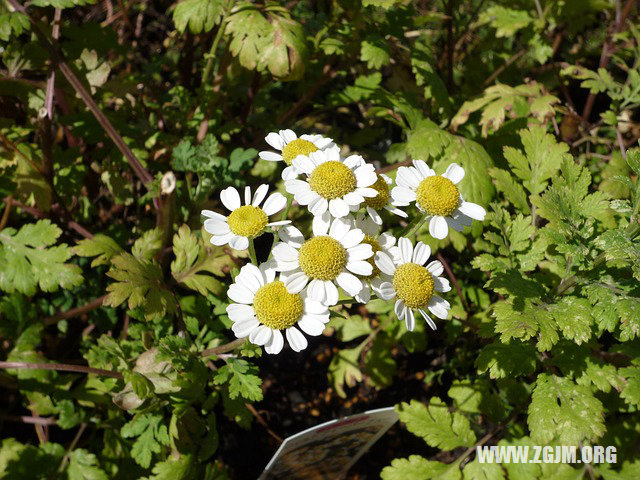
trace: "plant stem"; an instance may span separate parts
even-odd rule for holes
[[[255,250],[254,239],[252,238],[250,239],[249,240],[249,252],[251,260],[254,265],[258,266],[257,258]]]
[[[203,71],[201,83],[203,88],[208,82],[212,71],[214,76],[217,74],[219,66],[218,58],[216,55],[217,48],[223,33],[226,26],[226,22],[234,3],[234,0],[228,0],[227,5],[218,29],[215,36],[210,50],[208,54],[207,62]]]
[[[0,369],[28,369],[45,370],[66,371],[100,375],[115,378],[123,378],[123,376],[120,372],[95,368],[79,365],[66,364],[48,363],[11,362],[5,361],[0,361]]]
[[[246,338],[240,338],[231,342],[219,346],[204,350],[200,352],[200,356],[205,357],[216,355],[221,353],[225,353],[233,350],[241,346],[246,342]]]
[[[424,219],[425,215],[421,215],[414,217],[414,218],[403,230],[399,235],[398,237],[408,237],[414,229],[418,223],[420,223],[424,221]]]

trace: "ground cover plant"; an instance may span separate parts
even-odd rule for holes
[[[304,1],[0,0],[0,479],[194,479],[257,478],[284,437],[343,415],[394,405],[400,420],[350,471],[349,478],[491,479],[640,478],[640,148],[640,5],[634,0]],[[615,464],[480,464],[475,446],[612,445],[618,450]]]

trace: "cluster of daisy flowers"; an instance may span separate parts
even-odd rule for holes
[[[375,297],[395,302],[395,313],[410,331],[415,328],[416,314],[420,314],[432,329],[437,329],[433,318],[447,319],[451,305],[438,294],[450,291],[449,281],[442,276],[444,268],[438,260],[429,261],[431,248],[420,241],[414,245],[410,238],[425,221],[431,237],[445,239],[451,228],[459,232],[475,220],[483,221],[486,211],[480,206],[464,200],[458,186],[465,173],[463,168],[453,162],[441,176],[420,160],[413,161],[413,166],[400,167],[397,172],[395,186],[389,177],[379,173],[359,155],[343,157],[332,139],[317,135],[296,135],[291,129],[269,134],[264,140],[275,150],[259,152],[260,159],[286,163],[282,176],[287,196],[277,192],[269,194],[269,185],[262,184],[253,192],[246,186],[243,195],[231,186],[221,191],[220,198],[222,204],[230,213],[226,215],[208,210],[203,211],[205,230],[211,234],[211,244],[249,251],[252,262],[243,266],[226,293],[232,302],[227,308],[234,334],[264,348],[268,353],[277,354],[283,349],[285,337],[293,351],[301,351],[309,345],[306,336],[321,336],[330,317],[330,308],[343,303],[366,303]],[[397,239],[389,232],[383,232],[383,210],[402,218],[409,216],[400,208],[415,204],[419,212]],[[313,217],[311,232],[306,236],[286,218],[291,205],[307,208]],[[254,248],[254,239],[266,232],[273,234],[275,243],[267,260],[259,265]],[[272,222],[279,213],[283,218]]]

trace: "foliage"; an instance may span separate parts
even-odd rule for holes
[[[525,479],[578,478],[631,479],[640,478],[640,147],[640,30],[637,1],[524,0],[309,2],[200,0],[112,2],[58,0],[0,1],[0,358],[26,367],[49,362],[54,368],[2,368],[0,479],[190,479],[257,478],[278,445],[273,440],[337,417],[395,403],[401,426],[382,437],[376,451],[353,466],[354,478]],[[421,158],[440,175],[454,161],[467,172],[459,187],[464,199],[486,208],[486,219],[438,241],[413,205],[406,208],[407,220],[382,211],[385,231],[430,245],[433,255],[447,262],[449,317],[432,330],[418,314],[413,332],[397,319],[393,302],[375,298],[364,304],[342,295],[322,335],[308,338],[309,347],[299,354],[286,347],[276,358],[250,342],[234,342],[227,291],[245,264],[270,258],[278,230],[269,227],[255,241],[255,253],[212,244],[201,211],[230,214],[220,200],[221,190],[266,184],[289,197],[279,163],[259,158],[266,134],[286,129],[333,138],[346,155],[359,154],[396,182],[399,167]],[[475,446],[612,445],[618,448],[617,464],[480,464]],[[312,230],[312,215],[295,203],[268,221],[292,220],[307,238]]]

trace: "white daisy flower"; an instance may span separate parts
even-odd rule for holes
[[[294,159],[293,163],[296,168],[307,176],[306,180],[290,179],[285,181],[285,187],[288,192],[294,195],[295,200],[301,205],[307,205],[310,212],[315,216],[324,214],[328,210],[335,218],[341,218],[358,209],[365,198],[376,197],[377,191],[371,187],[377,179],[373,165],[366,164],[360,155],[353,155],[341,160],[339,149],[336,147],[321,151],[312,152],[307,156],[299,156]]]
[[[390,186],[392,182],[391,178],[383,174],[377,174],[377,181],[371,186],[378,194],[374,197],[364,199],[364,206],[368,214],[377,225],[382,225],[382,219],[378,211],[384,209],[396,215],[406,218],[408,214],[396,207],[402,205],[391,197],[390,192]]]
[[[425,319],[431,328],[435,330],[436,326],[425,310],[428,309],[432,314],[441,319],[447,318],[450,305],[447,301],[436,295],[435,292],[446,292],[452,290],[448,280],[440,276],[444,269],[440,261],[435,260],[424,266],[431,254],[430,247],[421,242],[417,243],[414,250],[411,240],[403,237],[398,240],[397,255],[395,259],[386,253],[381,251],[375,255],[375,263],[384,274],[391,276],[391,281],[383,282],[378,293],[380,297],[386,300],[397,299],[395,305],[395,312],[400,320],[404,319],[408,330],[413,332],[415,325],[414,310],[418,310]]]
[[[215,245],[221,246],[228,243],[231,247],[237,250],[247,249],[249,245],[249,240],[259,235],[268,227],[285,225],[291,223],[289,220],[279,221],[269,223],[268,218],[284,209],[287,201],[283,195],[277,192],[272,193],[260,207],[268,192],[268,184],[262,184],[256,190],[252,198],[249,186],[244,189],[245,205],[241,205],[240,195],[234,187],[229,187],[221,191],[220,198],[224,206],[231,211],[228,217],[209,210],[203,210],[201,215],[208,217],[204,224],[204,229],[212,235],[210,242]]]
[[[359,213],[355,219],[354,226],[364,232],[365,236],[362,242],[371,245],[374,255],[367,260],[372,266],[373,270],[370,275],[357,275],[363,283],[363,289],[354,297],[358,302],[366,304],[371,300],[371,291],[378,292],[383,282],[391,282],[391,277],[383,273],[376,265],[374,259],[375,254],[380,251],[387,253],[393,259],[396,254],[393,248],[397,240],[390,233],[386,232],[379,235],[379,227],[375,221],[370,217],[363,213]]]
[[[259,268],[252,264],[245,264],[227,292],[229,298],[235,302],[227,306],[226,310],[229,317],[233,322],[232,330],[238,338],[249,337],[250,342],[260,346],[264,346],[267,353],[276,354],[282,350],[284,344],[283,331],[289,344],[294,351],[299,352],[307,347],[308,342],[300,330],[311,336],[317,336],[322,333],[329,318],[330,313],[327,306],[306,297],[305,293],[291,292],[280,279],[276,279],[276,273],[271,264],[262,264]]]
[[[309,155],[310,153],[332,147],[335,145],[332,139],[324,137],[321,135],[302,135],[298,138],[296,134],[290,129],[278,131],[278,133],[272,132],[265,137],[265,141],[279,152],[267,151],[263,151],[259,152],[259,157],[265,160],[272,161],[284,161],[287,166],[282,173],[282,178],[285,180],[295,178],[301,173],[292,165],[292,161],[299,155]]]
[[[421,160],[413,160],[414,167],[399,167],[396,179],[397,186],[393,188],[391,195],[398,205],[407,205],[411,202],[415,201],[418,208],[428,216],[429,222],[429,232],[434,238],[443,239],[447,236],[449,226],[459,232],[466,226],[470,226],[473,219],[481,221],[485,218],[486,213],[484,208],[474,203],[464,201],[457,186],[464,176],[464,169],[455,163],[450,164],[443,176],[438,175]]]
[[[307,297],[330,306],[337,304],[339,296],[337,285],[351,296],[357,295],[363,288],[362,281],[355,275],[370,275],[373,271],[372,265],[366,260],[374,255],[371,245],[363,243],[365,235],[361,230],[352,227],[352,217],[334,219],[330,223],[328,215],[316,216],[313,221],[313,237],[306,240],[297,228],[290,226],[280,229],[279,234],[282,241],[275,245],[272,251],[277,271],[286,272],[282,277],[288,290],[292,292],[300,292],[307,286]]]

